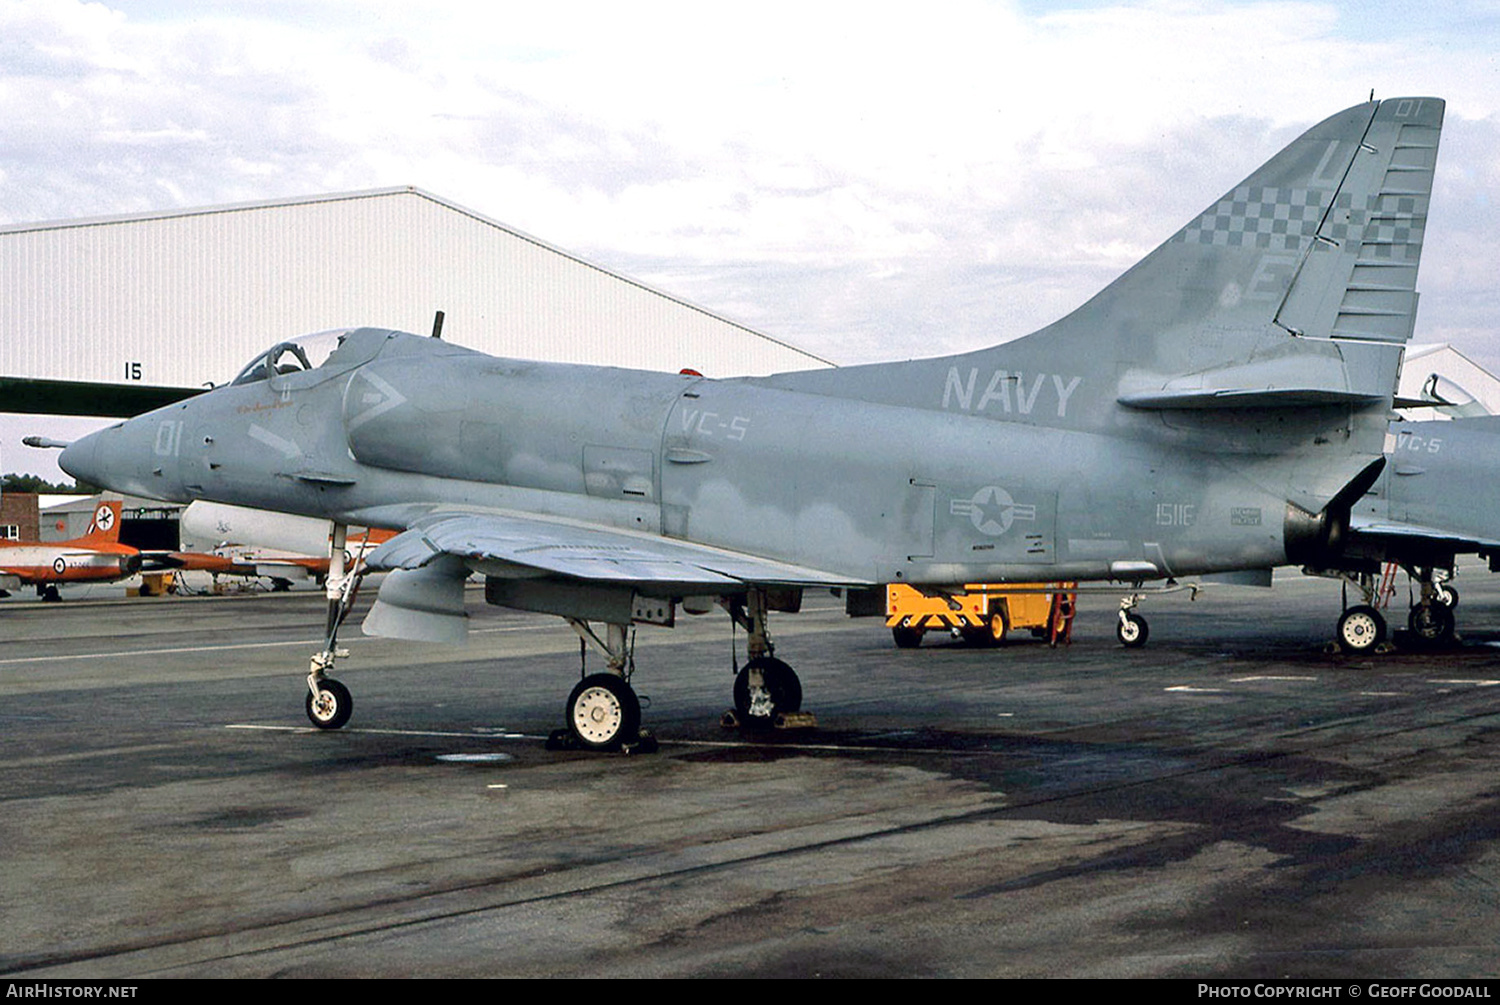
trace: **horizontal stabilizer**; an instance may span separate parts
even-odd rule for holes
[[[1118,402],[1126,407],[1150,409],[1293,408],[1332,405],[1367,406],[1389,402],[1393,394],[1397,353],[1393,347],[1365,343],[1313,344],[1297,341],[1262,350],[1250,359],[1162,379],[1136,374],[1123,380]]]
[[[1383,401],[1385,396],[1351,391],[1312,387],[1287,387],[1289,388],[1246,389],[1182,390],[1123,395],[1117,400],[1127,407],[1148,409],[1281,408],[1294,408],[1337,404],[1368,405]]]
[[[1456,533],[1452,531],[1416,524],[1395,522],[1357,515],[1351,518],[1351,528],[1359,537],[1433,542],[1451,546],[1458,551],[1475,551],[1500,550],[1500,540]]]

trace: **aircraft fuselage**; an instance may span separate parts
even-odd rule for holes
[[[1254,457],[1182,449],[1181,434],[1113,436],[1008,419],[996,395],[979,411],[981,387],[968,390],[969,409],[958,408],[948,371],[912,364],[912,378],[930,381],[933,408],[894,405],[778,388],[754,379],[722,380],[607,368],[499,359],[414,336],[363,330],[350,335],[353,363],[283,374],[170,406],[108,431],[94,448],[102,458],[150,458],[122,477],[113,461],[114,483],[141,494],[180,501],[206,499],[399,529],[436,507],[522,512],[713,545],[836,573],[852,582],[948,583],[1063,578],[1128,580],[1285,564],[1285,487],[1258,485]],[[1100,389],[1044,373],[1019,385],[1009,402],[1056,419]]]

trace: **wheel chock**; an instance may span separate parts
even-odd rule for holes
[[[801,711],[797,712],[777,712],[769,724],[771,729],[782,730],[817,728],[817,721],[815,713]],[[747,728],[750,724],[740,718],[736,710],[730,709],[721,714],[720,723],[721,727],[727,729]]]
[[[616,752],[626,754],[647,754],[656,753],[659,748],[658,740],[649,729],[641,729],[634,740],[621,742],[611,750],[593,750],[602,753]],[[552,730],[545,743],[545,749],[549,751],[571,751],[589,749],[580,744],[567,728]]]

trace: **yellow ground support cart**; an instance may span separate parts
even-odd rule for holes
[[[943,631],[976,645],[1003,645],[1009,630],[1025,630],[1054,644],[1069,641],[1076,598],[1073,582],[1020,584],[968,584],[952,590],[918,589],[901,583],[887,586],[887,623],[899,648],[918,647],[927,631]]]

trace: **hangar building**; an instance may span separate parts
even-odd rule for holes
[[[1397,393],[1399,397],[1411,401],[1437,401],[1445,403],[1440,407],[1403,409],[1404,418],[1414,421],[1500,414],[1500,379],[1448,343],[1411,344],[1406,349]]]
[[[320,330],[369,324],[428,334],[436,311],[445,311],[444,340],[496,355],[667,370],[691,367],[711,376],[758,374],[830,365],[826,361],[598,266],[417,188],[401,188],[95,219],[0,227],[0,377],[190,387],[227,381],[258,352],[281,339]]]

